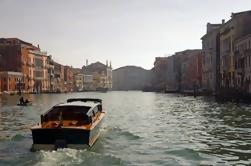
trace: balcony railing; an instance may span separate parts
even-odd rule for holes
[[[29,52],[36,55],[47,56],[47,52],[45,51],[29,50]]]

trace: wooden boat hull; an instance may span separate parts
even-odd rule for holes
[[[33,143],[31,151],[42,150],[55,150],[59,148],[67,148],[82,149],[90,147],[96,142],[100,134],[100,129],[102,122],[100,121],[95,127],[90,130],[83,129],[79,128],[35,128],[31,129],[32,131]]]

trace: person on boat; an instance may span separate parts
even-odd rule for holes
[[[63,125],[63,119],[62,112],[61,110],[59,117],[59,123],[58,127],[62,127]]]
[[[19,100],[19,101],[21,105],[24,104],[24,98],[22,96]]]
[[[27,98],[25,101],[25,105],[26,104],[30,102]]]

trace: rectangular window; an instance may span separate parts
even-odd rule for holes
[[[43,65],[43,63],[41,59],[37,58],[35,60],[35,65],[38,67],[42,67]]]
[[[250,66],[250,59],[251,59],[249,55],[249,68]]]

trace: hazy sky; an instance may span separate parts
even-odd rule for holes
[[[33,43],[35,45],[39,44],[41,49],[47,51],[58,62],[76,67],[82,67],[87,58],[90,62],[100,61],[104,63],[108,60],[112,61],[113,68],[120,67],[126,65],[136,65],[149,69],[153,67],[154,57],[159,56],[170,55],[176,52],[186,49],[201,48],[201,42],[200,38],[205,34],[207,22],[216,23],[220,23],[222,19],[228,20],[232,12],[238,12],[251,9],[251,0],[0,0],[0,37],[17,37],[25,41]]]

